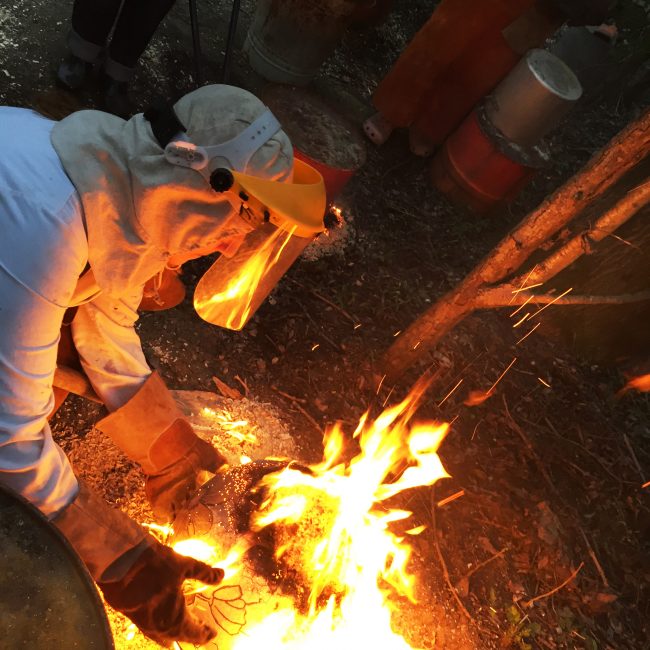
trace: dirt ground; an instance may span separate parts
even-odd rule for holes
[[[351,430],[365,409],[403,394],[420,370],[432,364],[439,372],[419,415],[454,422],[440,453],[451,477],[430,490],[418,490],[404,499],[428,530],[416,539],[414,569],[421,585],[418,605],[402,603],[395,623],[413,644],[425,648],[518,648],[641,649],[650,647],[650,489],[641,487],[650,479],[650,397],[632,393],[616,397],[625,380],[619,365],[601,365],[577,355],[548,330],[515,345],[520,336],[505,311],[475,315],[461,324],[389,396],[386,389],[376,397],[369,382],[370,372],[397,333],[468,272],[512,226],[575,171],[650,102],[647,89],[625,84],[631,72],[625,66],[602,98],[580,106],[551,135],[552,165],[540,173],[513,203],[494,214],[480,218],[450,204],[430,186],[429,162],[410,155],[405,135],[397,132],[383,148],[368,147],[368,160],[337,201],[347,219],[345,236],[322,253],[300,259],[242,333],[221,330],[202,322],[192,309],[191,291],[210,260],[187,264],[182,278],[190,290],[183,304],[168,312],[142,314],[138,326],[147,358],[175,390],[214,390],[213,375],[282,413],[305,459],[319,460],[322,427],[340,420]],[[55,87],[54,70],[62,55],[71,3],[28,0],[0,5],[0,103],[25,106],[96,107],[102,95],[97,85],[73,97]],[[399,4],[383,25],[350,31],[312,86],[357,125],[371,112],[371,91],[436,3],[422,0]],[[101,409],[78,398],[70,398],[52,423],[56,438],[74,460],[77,470],[112,502],[145,519],[146,509],[135,513],[131,504],[141,492],[141,476],[126,460],[97,463],[102,447],[92,426]],[[161,26],[143,60],[132,88],[139,109],[160,93],[175,97],[193,88],[191,37],[186,3],[178,3]],[[199,3],[205,75],[210,83],[219,80],[230,2]],[[249,0],[242,3],[231,82],[260,93],[266,83],[251,71],[240,48],[255,5]],[[647,21],[645,2],[619,2],[622,59],[626,60]],[[472,408],[462,404],[471,390],[488,389],[515,356],[517,361],[488,402]],[[648,320],[636,322],[646,335],[634,361],[648,355]],[[436,504],[461,489],[465,495],[441,507]],[[447,400],[443,399],[461,378],[464,383]]]

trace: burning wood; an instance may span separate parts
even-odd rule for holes
[[[203,487],[189,508],[175,521],[174,549],[225,568],[227,578],[217,589],[189,586],[187,595],[195,613],[220,628],[218,636],[207,648],[242,650],[264,646],[293,648],[356,647],[362,642],[384,648],[405,649],[413,647],[391,628],[391,597],[415,599],[415,578],[407,572],[411,549],[405,538],[423,531],[424,526],[407,525],[411,512],[391,507],[389,500],[408,488],[431,485],[447,474],[436,452],[447,431],[447,425],[410,423],[426,387],[422,383],[401,403],[384,411],[374,422],[364,415],[353,436],[360,451],[351,459],[345,460],[346,438],[339,425],[329,429],[325,437],[323,462],[307,467],[281,461],[261,461],[239,466],[219,475]],[[397,521],[403,532],[395,532]]]

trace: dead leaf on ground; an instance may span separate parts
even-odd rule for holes
[[[237,400],[241,400],[243,397],[242,393],[238,390],[229,386],[224,382],[214,375],[212,378],[215,384],[217,389],[222,396],[232,399]]]
[[[493,393],[490,391],[471,391],[468,396],[464,401],[464,405],[472,407],[473,406],[477,406],[483,404]]]

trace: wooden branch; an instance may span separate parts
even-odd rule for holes
[[[612,139],[605,148],[595,154],[581,170],[543,202],[531,213],[505,238],[474,272],[480,279],[482,284],[492,284],[516,271],[540,245],[544,243],[627,172],[650,153],[650,108],[634,122]]]
[[[540,282],[545,282],[554,277],[572,263],[580,256],[591,252],[591,244],[601,241],[610,235],[633,216],[650,201],[650,180],[630,191],[608,211],[598,219],[589,230],[574,237],[536,266],[528,276],[521,276],[511,282],[521,288],[524,281],[528,284],[534,284]]]
[[[584,562],[581,562],[577,569],[574,570],[571,575],[560,584],[554,588],[549,591],[535,597],[527,601],[522,601],[522,606],[528,608],[535,602],[548,597],[558,592],[573,580],[584,566]]]
[[[97,396],[88,379],[83,373],[65,366],[57,366],[55,371],[53,385],[64,390],[86,398],[95,402],[102,403],[102,400]]]
[[[529,256],[650,152],[650,108],[637,120],[616,136],[606,148],[594,155],[584,168],[534,210],[456,287],[441,298],[416,320],[397,338],[384,357],[383,366],[377,374],[391,383],[423,355],[430,350],[457,324],[476,308],[476,298],[481,290],[513,274]],[[629,210],[636,211],[645,189],[637,188],[607,213],[612,222],[623,219]],[[569,250],[564,247],[549,260],[558,268]],[[599,226],[607,226],[607,220],[603,223]],[[514,289],[526,286],[522,283]],[[572,240],[568,245],[575,246]]]
[[[566,295],[562,297],[550,294],[534,294],[527,292],[519,292],[513,296],[512,286],[503,286],[480,291],[476,297],[475,309],[484,309],[506,307],[521,305],[526,303],[531,304],[584,305],[617,304],[626,304],[650,300],[650,290],[630,294],[608,295]]]

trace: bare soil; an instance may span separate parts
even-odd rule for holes
[[[601,365],[577,355],[556,338],[535,333],[518,346],[521,335],[505,311],[474,315],[463,323],[422,363],[439,371],[420,416],[453,421],[452,431],[440,452],[452,478],[403,497],[428,530],[416,539],[413,569],[419,577],[419,604],[400,603],[395,622],[413,643],[428,648],[647,649],[650,615],[650,490],[641,486],[650,479],[650,397],[633,393],[615,397],[626,380],[618,365]],[[183,279],[191,290],[185,302],[168,312],[142,314],[138,327],[148,359],[174,389],[214,390],[213,375],[281,412],[306,460],[320,459],[322,427],[340,420],[350,431],[368,405],[376,414],[383,403],[404,394],[421,367],[398,386],[375,395],[368,380],[371,369],[399,331],[465,275],[504,234],[648,104],[648,86],[626,83],[640,66],[631,62],[647,21],[646,2],[619,2],[621,70],[601,98],[578,106],[551,136],[552,165],[539,173],[513,203],[481,219],[448,203],[430,184],[429,162],[411,156],[404,133],[396,133],[382,148],[369,148],[368,160],[337,202],[354,223],[353,234],[327,255],[299,261],[242,333],[217,329],[200,320],[192,310],[191,291],[211,260],[200,260],[185,267]],[[56,89],[53,72],[61,57],[71,4],[32,0],[0,6],[0,101],[7,104],[65,109],[100,105],[100,81],[74,96]],[[373,111],[369,101],[374,87],[436,4],[429,0],[397,4],[385,24],[348,33],[311,89],[334,101],[338,110],[357,125]],[[97,406],[72,397],[52,423],[57,440],[109,501],[146,520],[139,471],[119,456],[110,455],[91,424],[100,414]],[[161,26],[143,59],[131,92],[139,110],[158,95],[176,96],[193,88],[193,62],[186,4],[178,2]],[[230,2],[200,4],[204,73],[211,83],[219,80]],[[250,70],[240,49],[255,3],[243,1],[231,81],[260,94],[267,84]],[[488,389],[514,357],[518,359],[489,400],[475,408],[463,404],[470,391]],[[649,349],[647,335],[635,357],[640,361]],[[464,495],[443,506],[438,503],[462,489]],[[464,383],[445,399],[461,378]]]

